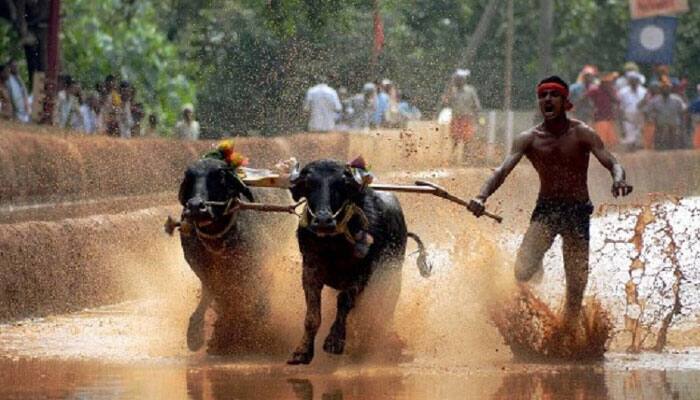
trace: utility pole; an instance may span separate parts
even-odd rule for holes
[[[540,17],[539,42],[539,75],[540,79],[551,74],[552,70],[552,55],[553,15],[554,9],[552,0],[540,0]]]
[[[505,65],[504,88],[504,109],[506,112],[511,110],[512,106],[512,79],[513,61],[512,57],[514,41],[514,13],[513,9],[514,7],[513,0],[507,0],[506,14],[507,24],[505,51]]]

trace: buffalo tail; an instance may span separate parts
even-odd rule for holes
[[[411,232],[407,232],[407,237],[411,238],[417,243],[418,249],[417,265],[421,276],[426,278],[430,276],[432,269],[432,265],[428,263],[427,258],[427,253],[424,245],[422,241],[418,235]]]

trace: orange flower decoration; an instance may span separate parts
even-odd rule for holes
[[[231,152],[230,156],[226,157],[226,162],[230,165],[235,168],[238,168],[242,166],[247,166],[249,162],[249,159],[241,154],[236,152]]]
[[[217,149],[219,151],[225,162],[234,168],[239,168],[239,167],[248,165],[249,160],[241,154],[234,151],[234,143],[232,139],[228,139],[222,141],[218,144]]]

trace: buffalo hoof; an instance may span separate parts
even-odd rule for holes
[[[287,365],[292,365],[309,364],[313,358],[313,352],[295,352],[292,354],[292,358],[287,361]]]
[[[329,335],[326,339],[323,346],[324,351],[331,354],[342,354],[344,350],[345,340],[338,337],[334,335]]]
[[[194,320],[190,319],[187,332],[187,345],[190,351],[196,351],[200,349],[204,344],[205,339],[204,337],[203,320]]]

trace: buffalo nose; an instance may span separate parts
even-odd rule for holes
[[[312,222],[312,225],[316,228],[324,228],[326,229],[331,228],[335,228],[336,222],[331,212],[326,210],[323,210],[318,212]]]
[[[206,206],[202,198],[198,197],[195,197],[188,200],[186,206],[187,210],[191,212],[196,212],[201,213],[206,212]]]

